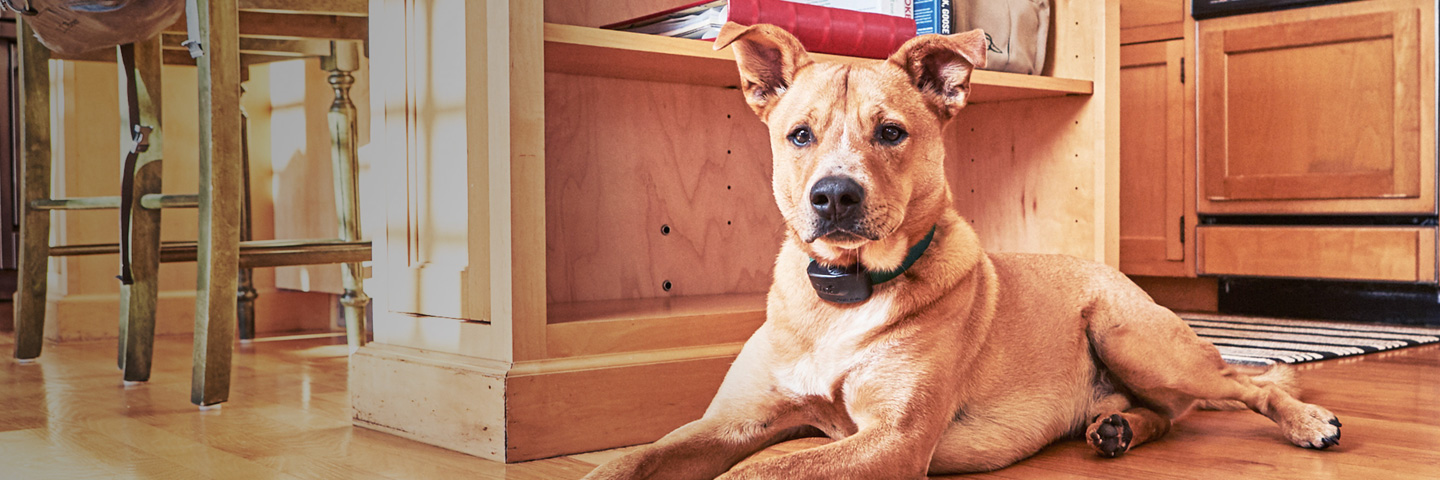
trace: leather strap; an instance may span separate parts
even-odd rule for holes
[[[120,199],[120,249],[121,271],[118,277],[122,284],[129,285],[133,283],[131,259],[131,235],[132,219],[135,206],[135,178],[139,154],[148,150],[148,137],[152,128],[140,124],[140,112],[135,53],[133,43],[117,46],[125,83],[126,105],[132,142],[123,160]]]
[[[204,55],[204,50],[201,42],[200,23],[198,9],[198,0],[185,0],[185,12],[187,27],[187,40],[180,44],[187,48],[192,58],[198,58]]]
[[[936,224],[927,234],[922,240],[908,249],[907,254],[901,266],[892,271],[884,272],[867,271],[871,285],[877,285],[891,280],[898,277],[906,271],[925,253],[932,241],[939,224]]]

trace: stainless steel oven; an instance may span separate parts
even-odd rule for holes
[[[1268,11],[1279,10],[1345,2],[1355,0],[1192,0],[1192,15],[1197,19],[1203,19]]]

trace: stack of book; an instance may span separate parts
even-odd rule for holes
[[[747,25],[763,23],[774,24],[794,34],[809,51],[872,58],[884,58],[894,51],[905,41],[917,35],[933,33],[951,34],[953,29],[951,0],[703,0],[699,2],[602,27],[610,29],[675,37],[709,40],[714,38],[727,20]]]

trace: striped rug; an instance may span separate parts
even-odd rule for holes
[[[1277,363],[1300,363],[1361,354],[1440,342],[1440,328],[1398,326],[1235,316],[1193,313],[1179,313],[1199,336],[1215,344],[1226,361],[1233,364],[1266,365]]]

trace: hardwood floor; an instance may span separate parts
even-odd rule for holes
[[[174,336],[157,338],[154,375],[148,384],[123,386],[115,366],[115,347],[112,341],[47,345],[45,353],[34,365],[0,359],[0,478],[34,479],[141,478],[415,478],[572,479],[629,449],[606,451],[507,466],[350,425],[344,337],[259,341],[236,348],[232,400],[219,409],[201,410],[189,403],[190,338]],[[1098,458],[1080,440],[1063,441],[1012,467],[975,478],[1236,478],[1273,479],[1440,478],[1440,346],[1428,346],[1301,366],[1308,393],[1303,398],[1335,411],[1345,424],[1342,444],[1325,452],[1289,446],[1269,419],[1247,412],[1198,412],[1182,420],[1167,437],[1112,460]],[[786,443],[761,453],[756,459],[823,444],[813,439]],[[8,354],[13,338],[0,332],[0,349]]]

